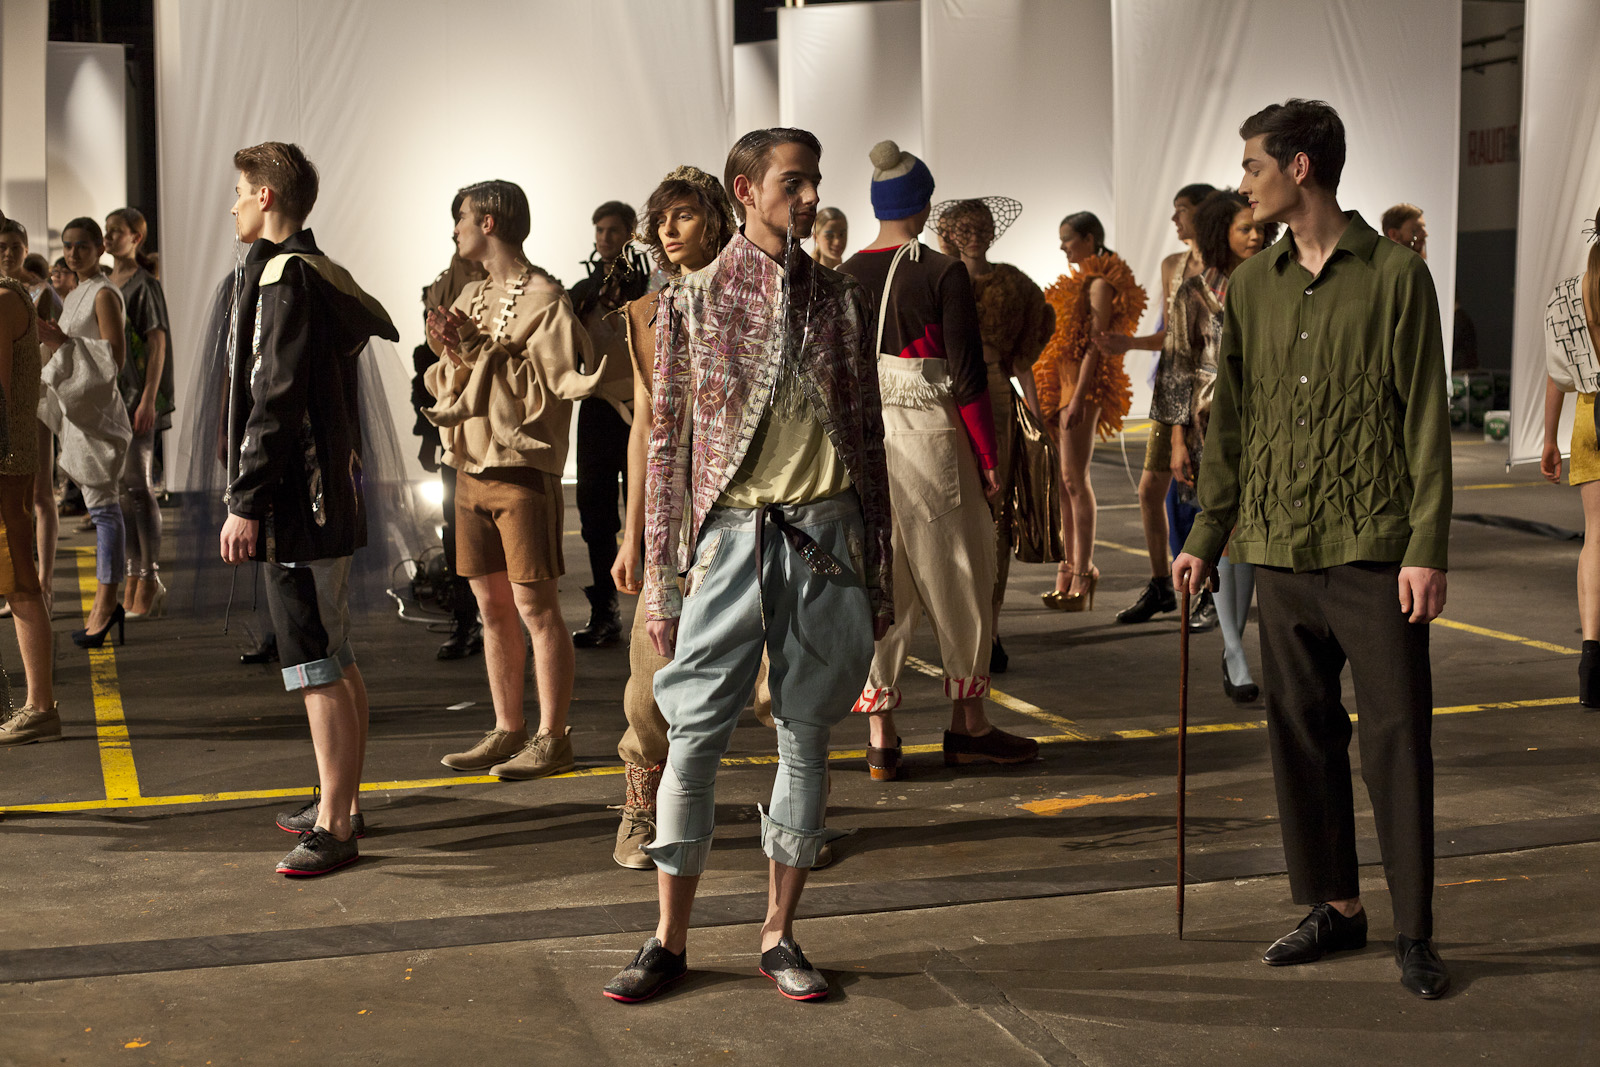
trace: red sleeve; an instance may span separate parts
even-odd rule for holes
[[[958,406],[970,442],[979,461],[980,469],[994,470],[998,465],[997,447],[992,408],[987,392],[981,396]]]

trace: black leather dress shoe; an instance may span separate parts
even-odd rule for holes
[[[1348,919],[1327,903],[1318,903],[1294,930],[1276,941],[1263,956],[1263,962],[1272,966],[1282,966],[1314,962],[1329,952],[1364,948],[1367,939],[1368,921],[1364,910]]]
[[[1157,614],[1176,610],[1177,604],[1175,593],[1170,578],[1152,578],[1141,592],[1134,604],[1118,613],[1115,617],[1116,622],[1126,624],[1147,622]]]
[[[442,661],[452,661],[483,653],[483,641],[482,628],[475,617],[469,622],[458,619],[450,636],[437,650],[436,658]]]
[[[275,635],[269,635],[254,649],[240,655],[240,663],[246,665],[256,665],[279,662],[279,655]]]
[[[1450,983],[1449,975],[1441,959],[1432,946],[1430,939],[1415,939],[1402,935],[1397,935],[1395,951],[1397,964],[1401,971],[1401,984],[1412,993],[1424,999],[1437,999],[1448,990]]]

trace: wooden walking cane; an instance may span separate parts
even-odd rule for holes
[[[1180,622],[1180,661],[1178,735],[1176,831],[1176,913],[1178,938],[1182,941],[1184,927],[1186,758],[1186,743],[1189,665],[1189,627],[1190,593],[1186,584],[1182,592]]]

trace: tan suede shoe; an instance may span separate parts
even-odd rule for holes
[[[613,858],[618,865],[628,869],[645,870],[654,868],[654,863],[650,856],[640,850],[640,846],[647,844],[655,835],[655,811],[651,809],[633,808],[625,806],[621,810],[621,819],[617,833]]]
[[[528,742],[529,736],[525,728],[517,731],[490,730],[471,748],[465,752],[449,754],[442,758],[441,763],[449,768],[462,771],[485,771],[517,754]]]
[[[63,736],[57,703],[53,702],[50,708],[42,709],[27,705],[13,712],[0,727],[0,746],[16,745],[57,740]]]
[[[489,769],[490,774],[506,779],[523,780],[543,777],[571,771],[575,766],[569,728],[561,737],[541,732],[532,737],[512,758]]]

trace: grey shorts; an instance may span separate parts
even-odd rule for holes
[[[342,678],[344,670],[356,662],[349,643],[348,581],[352,557],[348,556],[287,565],[264,563],[268,606],[276,636],[285,689],[290,691],[332,684]]]

